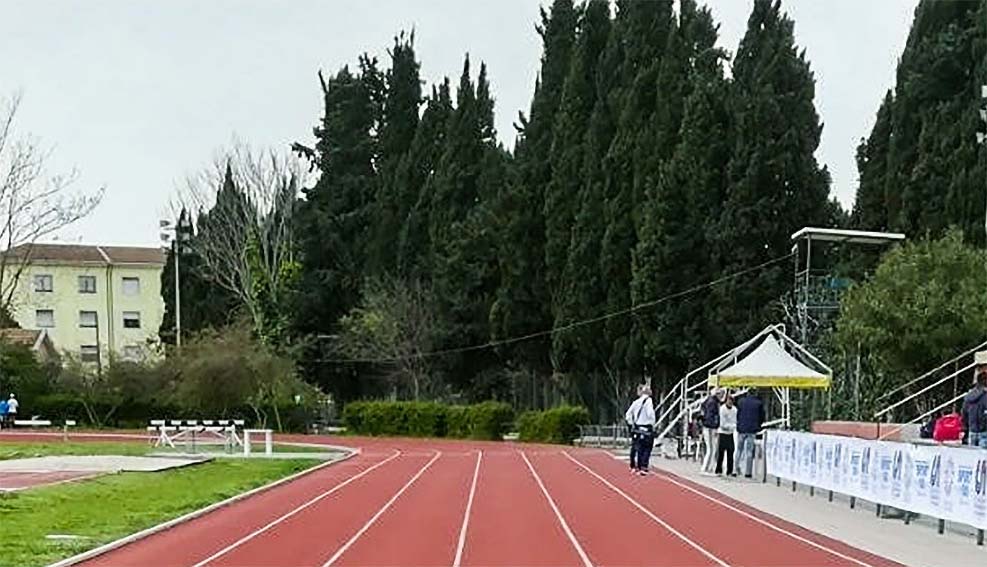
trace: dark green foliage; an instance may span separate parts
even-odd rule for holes
[[[969,241],[984,245],[984,210],[985,148],[977,145],[976,132],[983,129],[978,114],[980,88],[987,80],[987,4],[982,0],[958,2],[923,0],[917,8],[908,41],[899,61],[894,94],[889,93],[881,104],[872,133],[858,148],[858,167],[860,178],[854,214],[855,223],[863,227],[902,231],[911,236],[941,235],[951,226],[960,227]]]
[[[588,410],[583,407],[562,406],[543,411],[529,411],[520,415],[517,423],[520,441],[561,444],[570,444],[579,437],[579,426],[590,424],[590,416]]]
[[[827,226],[829,175],[816,161],[814,155],[819,143],[821,127],[813,102],[815,83],[806,54],[794,44],[794,24],[773,0],[756,0],[746,33],[734,60],[731,105],[733,120],[733,150],[727,165],[727,189],[719,219],[712,233],[714,260],[724,273],[733,273],[788,254],[791,248],[790,235],[803,226]],[[751,335],[773,318],[770,308],[791,286],[791,265],[779,264],[719,287],[715,291],[716,318],[731,339]]]
[[[346,405],[343,412],[343,421],[349,431],[356,434],[379,436],[400,436],[441,438],[445,437],[490,440],[501,440],[514,420],[513,411],[509,405],[497,402],[489,402],[468,406],[450,406],[432,402],[398,402],[369,401],[365,402],[352,402]]]
[[[550,293],[557,288],[569,243],[574,193],[552,191],[553,130],[560,117],[566,77],[569,71],[578,14],[570,0],[554,0],[549,14],[542,10],[542,20],[538,29],[545,46],[528,120],[523,119],[515,149],[514,171],[509,190],[502,193],[497,206],[498,217],[505,220],[500,237],[501,280],[490,316],[494,337],[507,337],[539,331],[551,326]],[[539,339],[512,348],[513,356],[529,366],[543,369],[548,367],[547,339]],[[553,258],[552,264],[546,267],[546,258]],[[523,247],[515,247],[517,242],[525,242]]]

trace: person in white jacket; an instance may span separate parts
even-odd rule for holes
[[[630,460],[632,469],[641,476],[648,474],[650,458],[654,443],[654,429],[656,418],[653,402],[651,396],[652,392],[649,386],[645,385],[639,388],[639,396],[631,405],[625,414],[625,421],[630,426],[632,439]]]
[[[724,403],[719,409],[719,431],[717,462],[715,472],[718,476],[723,473],[723,462],[725,457],[727,465],[726,473],[729,477],[734,475],[734,437],[737,427],[737,410],[732,397],[728,395]]]

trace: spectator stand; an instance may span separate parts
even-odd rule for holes
[[[200,446],[223,446],[225,452],[231,452],[245,444],[242,435],[245,424],[244,420],[152,420],[147,428],[149,443],[154,447],[168,447],[176,450],[178,444],[185,444],[185,450],[194,454]]]

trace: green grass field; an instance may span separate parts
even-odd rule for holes
[[[122,473],[85,481],[0,495],[0,567],[22,567],[41,566],[98,546],[310,467],[322,461],[308,459],[268,460],[219,459],[208,463],[157,473]],[[47,455],[92,455],[96,454],[141,455],[151,451],[144,443],[55,443],[0,443],[0,459],[20,458]],[[48,539],[50,535],[81,536],[82,539]]]

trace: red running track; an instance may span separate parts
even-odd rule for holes
[[[826,566],[890,567],[899,565],[763,513],[680,478],[661,474],[643,478],[630,475],[625,466],[601,451],[496,444],[342,439],[361,446],[361,453],[345,462],[322,468],[289,483],[110,552],[84,564],[90,566],[299,566],[563,566],[612,565],[769,567]]]

